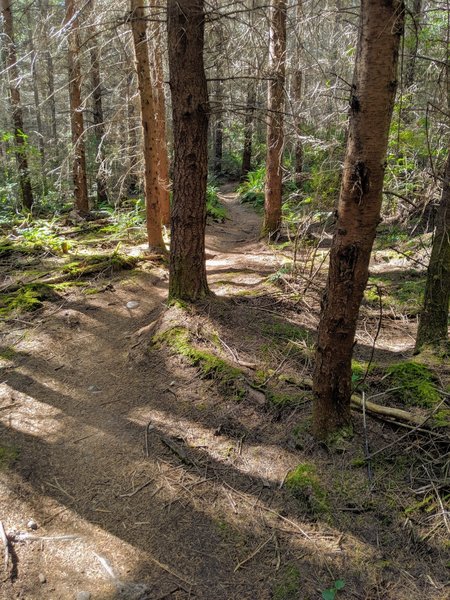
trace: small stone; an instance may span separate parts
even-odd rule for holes
[[[37,523],[33,520],[29,520],[27,524],[27,527],[32,530],[37,530],[38,527]]]
[[[90,592],[85,591],[81,591],[76,594],[76,600],[89,600],[91,599],[91,595]]]
[[[46,577],[43,573],[39,573],[38,578],[40,583],[42,584],[46,583]]]
[[[129,301],[128,303],[127,301],[126,308],[129,309],[135,309],[139,307],[139,302],[135,301]]]

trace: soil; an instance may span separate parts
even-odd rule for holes
[[[332,449],[316,445],[310,434],[310,396],[292,406],[275,405],[257,386],[248,386],[245,399],[239,399],[168,346],[152,344],[153,334],[173,322],[186,327],[201,347],[206,347],[241,370],[247,383],[261,370],[266,384],[286,374],[282,393],[298,391],[298,379],[309,374],[323,275],[310,282],[308,272],[298,272],[307,293],[292,295],[283,278],[284,251],[259,241],[260,216],[239,203],[229,187],[221,195],[230,215],[224,224],[210,223],[207,234],[208,279],[215,296],[197,308],[167,307],[168,270],[154,262],[142,261],[138,269],[98,280],[99,292],[86,295],[81,287],[67,288],[56,302],[48,303],[37,312],[2,324],[2,347],[14,350],[1,361],[0,410],[1,444],[17,449],[18,457],[9,469],[0,472],[0,519],[9,538],[10,565],[0,584],[0,597],[5,600],[134,599],[264,600],[319,599],[324,589],[334,589],[336,597],[373,600],[448,599],[447,517],[442,504],[444,490],[434,481],[443,435],[428,437],[417,431],[399,441],[407,430],[368,416],[366,429],[361,414],[355,413],[355,434]],[[376,344],[376,361],[389,362],[411,356],[414,340],[415,320],[386,318]],[[356,354],[361,359],[369,358],[378,324],[378,311],[363,310]],[[289,485],[289,472],[300,464],[312,465],[314,476],[300,491]],[[370,474],[362,458],[366,441],[372,453],[385,448],[373,462]],[[432,510],[426,513],[413,508],[424,496],[420,488],[427,488]],[[303,327],[304,336],[287,343],[289,327]],[[332,586],[340,579],[346,582],[342,592]],[[327,501],[318,508],[317,496]]]

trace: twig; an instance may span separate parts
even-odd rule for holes
[[[378,323],[377,330],[373,339],[370,357],[367,365],[366,370],[362,379],[356,386],[354,391],[361,387],[365,382],[368,376],[371,365],[373,361],[375,350],[376,343],[380,333],[382,325],[383,315],[383,308],[381,288],[377,284],[376,287],[379,303],[379,318]],[[364,396],[363,399],[365,401]],[[365,412],[365,406],[364,409]]]
[[[234,572],[236,572],[244,565],[256,556],[272,539],[274,539],[275,535],[273,532],[272,534],[267,540],[262,543],[246,558],[242,561],[238,563],[234,569]]]
[[[191,465],[193,464],[188,457],[184,449],[173,442],[173,441],[166,437],[161,436],[161,440],[163,444],[167,446],[181,461],[186,464]]]
[[[372,479],[372,467],[371,462],[369,457],[370,455],[370,451],[367,432],[366,415],[366,408],[365,404],[366,404],[365,394],[363,390],[362,395],[363,421],[363,426],[365,442],[364,445],[364,452],[367,465],[367,470],[368,478],[371,483]]]
[[[437,498],[441,511],[444,523],[449,534],[450,534],[450,528],[447,515],[447,511],[446,511],[442,501],[441,497],[437,488],[430,475],[428,470],[424,464],[424,468],[427,474],[434,492]]]
[[[74,501],[76,500],[74,496],[73,496],[65,490],[62,487],[59,483],[56,477],[54,477],[54,479],[56,483],[56,485],[49,482],[47,482],[47,484],[56,489],[57,489],[72,500]]]
[[[150,421],[147,425],[146,427],[145,434],[145,455],[148,459],[149,457],[149,447],[148,438],[150,431],[154,429],[154,427]]]
[[[4,546],[4,570],[7,575],[8,571],[8,567],[10,554],[9,551],[9,542],[8,538],[4,529],[3,523],[0,520],[0,538]]]
[[[140,486],[131,492],[123,494],[121,494],[118,496],[122,498],[125,497],[132,497],[142,490],[149,486],[154,480],[155,479],[151,479]]]
[[[64,535],[46,536],[39,536],[25,532],[18,532],[13,535],[13,541],[72,541],[80,538],[80,536],[73,534]]]
[[[366,458],[366,460],[372,459],[375,456],[394,446],[395,445],[417,430],[421,429],[426,422],[436,413],[445,401],[444,400],[439,403],[427,417],[420,423],[415,427],[414,427],[404,434],[389,444],[378,450],[370,454]]]

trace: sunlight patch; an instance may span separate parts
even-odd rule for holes
[[[28,435],[33,435],[54,442],[60,439],[64,425],[61,419],[63,412],[56,408],[41,402],[32,397],[17,391],[5,383],[0,385],[0,406],[5,407],[10,404],[9,410],[0,412],[0,421],[5,427],[10,428]]]

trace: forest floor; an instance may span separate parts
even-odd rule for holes
[[[417,316],[404,314],[393,301],[380,312],[378,297],[368,296],[362,309],[354,373],[360,391],[378,403],[406,409],[422,427],[354,413],[354,436],[341,436],[329,448],[316,444],[310,434],[311,398],[309,383],[324,273],[311,265],[288,275],[286,265],[292,258],[291,246],[267,245],[259,240],[260,217],[250,208],[239,204],[229,186],[221,192],[229,219],[207,225],[207,273],[214,295],[197,308],[166,305],[168,277],[166,266],[148,256],[132,236],[121,241],[120,253],[137,258],[131,269],[112,272],[113,263],[96,273],[83,272],[91,253],[116,257],[114,236],[93,232],[70,239],[72,227],[61,227],[60,234],[73,241],[74,248],[36,255],[12,249],[4,253],[0,264],[6,285],[19,309],[19,283],[46,273],[60,278],[35,312],[12,312],[0,326],[0,520],[8,537],[9,563],[0,576],[0,599],[147,600],[303,600],[351,598],[371,600],[442,600],[449,597],[449,478],[448,363],[435,355],[412,361]],[[404,275],[410,263],[400,254],[379,250],[372,266],[374,286],[382,285],[398,298],[406,290],[391,283],[413,284],[423,273]],[[325,263],[327,239],[314,251],[315,266]],[[301,266],[308,251],[302,249],[297,260]],[[66,281],[77,269],[80,278]],[[375,355],[368,366],[375,340]]]

